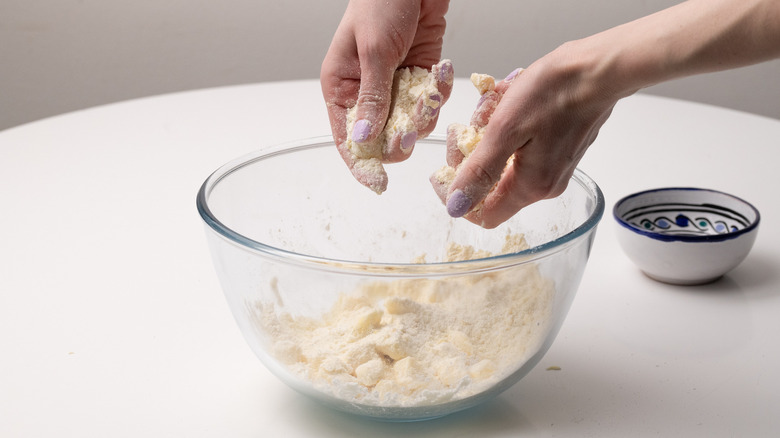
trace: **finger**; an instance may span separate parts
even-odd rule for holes
[[[341,156],[351,170],[354,166],[354,156],[346,150],[345,143],[348,135],[346,130],[348,109],[354,106],[357,102],[360,86],[360,63],[358,58],[354,35],[349,30],[349,26],[343,21],[339,26],[321,66],[320,77],[321,88],[327,111],[334,141]]]
[[[371,141],[377,138],[384,128],[389,113],[394,67],[387,67],[380,63],[367,63],[361,64],[361,76],[354,127],[349,134],[352,140],[358,143]]]
[[[471,125],[478,127],[482,127],[486,126],[502,97],[514,80],[523,70],[522,68],[517,68],[510,73],[506,78],[496,83],[494,90],[485,92],[480,98],[476,109],[471,118]]]
[[[418,134],[415,130],[410,132],[397,132],[392,135],[385,151],[384,150],[382,162],[386,163],[395,163],[400,162],[408,158],[413,151]]]
[[[403,161],[409,157],[413,149],[417,139],[426,137],[430,132],[420,131],[420,127],[427,127],[428,120],[434,120],[433,125],[438,112],[438,106],[441,101],[441,95],[437,93],[426,97],[422,97],[417,100],[413,114],[401,114],[393,126],[388,126],[389,132],[389,139],[382,153],[382,161],[386,163],[393,163]]]
[[[428,96],[422,96],[417,102],[412,117],[412,121],[414,125],[419,133],[420,137],[426,137],[432,132],[435,127],[443,101],[443,97],[439,92]]]
[[[388,182],[388,177],[383,167],[378,159],[362,159],[355,156],[349,149],[346,142],[337,144],[337,149],[340,155],[355,179],[360,183],[377,193],[381,193],[386,190]]]
[[[346,58],[336,55],[329,54],[323,63],[320,76],[321,88],[327,111],[333,137],[337,145],[342,144],[348,139],[346,130],[348,109],[356,104],[359,92],[360,82],[358,74],[359,70],[356,60],[351,68]]]
[[[420,12],[419,0],[405,0],[390,2],[349,2],[345,16],[349,15],[348,26],[354,39],[359,67],[360,90],[358,95],[354,126],[348,134],[357,144],[376,140],[384,129],[389,113],[394,73],[407,56],[415,35]]]
[[[429,179],[434,191],[441,201],[445,203],[447,198],[449,186],[448,181],[450,180],[446,173],[453,172],[452,168],[443,168],[432,175]]]
[[[479,128],[486,126],[495,109],[500,101],[502,95],[494,91],[488,91],[481,96],[476,109],[472,116],[470,123],[471,125]]]
[[[347,138],[346,127],[347,113],[347,109],[339,105],[334,105],[328,104],[327,109],[332,135],[336,145],[345,145]]]
[[[490,190],[500,178],[505,163],[499,163],[494,158],[475,153],[458,167],[458,172],[452,184],[446,203],[448,213],[453,217],[461,217],[482,201]]]
[[[451,60],[445,58],[431,68],[437,81],[436,86],[438,91],[442,97],[442,104],[446,103],[450,96],[453,87],[454,79],[454,69]]]
[[[380,160],[376,158],[370,158],[368,159],[356,159],[354,165],[350,169],[356,180],[376,193],[380,194],[386,191],[388,183],[388,176],[382,165]]]
[[[437,92],[430,95],[420,97],[416,102],[414,111],[411,115],[411,123],[400,125],[405,127],[393,128],[398,130],[409,129],[405,131],[394,132],[391,136],[386,148],[383,152],[383,162],[390,163],[398,162],[407,159],[410,155],[417,139],[427,137],[433,129],[438,118],[438,114],[442,99],[442,95]]]
[[[413,117],[413,122],[418,132],[419,137],[427,137],[434,129],[442,107],[450,97],[454,80],[454,71],[450,60],[446,59],[432,66],[431,71],[435,86],[436,91],[421,95],[417,102]]]
[[[502,80],[496,83],[495,91],[501,94],[507,91],[507,90],[512,83],[524,70],[523,68],[517,68],[511,72]]]
[[[503,120],[506,116],[498,117],[498,111],[491,121],[491,124],[486,127],[477,147],[459,167],[457,175],[454,180],[447,201],[447,209],[449,214],[454,217],[461,217],[482,201],[495,184],[499,181],[509,159],[516,150],[522,148],[529,139],[516,129],[511,119]]]
[[[464,153],[458,148],[458,141],[460,129],[458,125],[453,124],[448,126],[446,140],[446,161],[447,165],[453,168],[457,168],[460,165],[464,158]]]

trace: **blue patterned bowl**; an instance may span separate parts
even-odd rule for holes
[[[757,235],[760,216],[758,210],[746,201],[729,194],[713,190],[694,188],[662,188],[637,193],[624,197],[614,205],[613,214],[619,225],[617,233],[619,242],[630,259],[648,276],[659,281],[676,284],[701,284],[716,280],[742,262],[751,249]]]

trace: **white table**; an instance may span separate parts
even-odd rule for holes
[[[252,437],[533,436],[777,436],[780,426],[780,244],[777,164],[780,159],[780,121],[693,103],[640,95],[623,100],[580,166],[602,186],[608,206],[577,298],[555,344],[536,369],[493,402],[440,420],[409,424],[379,423],[336,413],[296,394],[274,378],[250,352],[233,321],[214,274],[195,204],[195,193],[208,174],[226,161],[266,144],[329,133],[318,82],[305,81],[220,88],[136,100],[54,117],[0,133],[0,437],[120,437]],[[753,202],[763,215],[757,245],[744,263],[717,283],[698,287],[675,287],[654,282],[641,274],[622,253],[615,238],[611,207],[618,198],[635,190],[674,185],[699,186],[727,191]],[[477,98],[471,86],[460,79],[438,125],[440,133],[449,122],[468,120]]]

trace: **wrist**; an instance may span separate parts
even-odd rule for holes
[[[619,29],[612,29],[583,39],[568,43],[573,46],[572,50],[581,65],[583,85],[591,93],[618,100],[631,95],[642,89],[657,83],[660,72],[658,66],[648,61],[650,59],[647,52],[640,53],[634,45],[628,35],[619,35]]]
[[[620,52],[609,46],[602,46],[599,40],[591,37],[584,39],[567,42],[533,64],[529,68],[540,79],[536,86],[551,90],[558,90],[555,94],[558,103],[568,107],[581,109],[611,107],[617,101],[634,93],[642,87],[624,72],[625,67]]]

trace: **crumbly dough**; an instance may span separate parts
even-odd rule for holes
[[[387,174],[382,164],[382,160],[394,135],[408,133],[417,131],[414,117],[418,103],[422,98],[422,104],[429,108],[438,111],[442,103],[442,97],[437,85],[437,78],[438,68],[450,60],[443,60],[432,68],[431,72],[419,67],[401,68],[395,72],[391,95],[392,100],[388,120],[382,133],[373,141],[361,143],[354,142],[351,136],[356,120],[357,105],[347,111],[346,130],[348,135],[347,148],[352,155],[356,165],[362,171],[375,175],[369,188],[379,194],[383,193],[387,187]],[[422,113],[418,115],[422,122],[431,121],[435,113],[429,114]]]
[[[271,338],[273,355],[295,376],[320,391],[346,401],[375,406],[424,406],[460,399],[485,391],[517,370],[541,345],[548,331],[554,288],[552,281],[541,276],[535,265],[526,265],[484,274],[444,278],[427,278],[368,283],[352,293],[341,295],[331,310],[320,318],[297,317],[281,311],[272,302],[256,303],[251,307],[258,329]],[[448,249],[449,260],[463,260],[491,255],[470,247],[452,244]],[[509,235],[502,253],[515,252],[528,247],[521,235]]]
[[[478,92],[482,95],[489,91],[493,91],[495,88],[495,80],[492,76],[485,74],[476,73],[472,73],[470,79],[473,85],[477,88]]]

